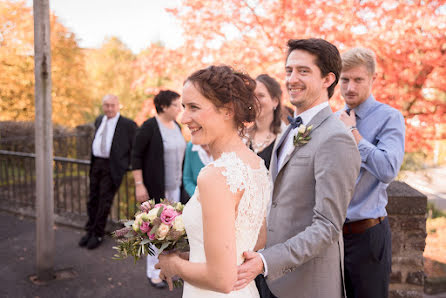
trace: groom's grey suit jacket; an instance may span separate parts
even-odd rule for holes
[[[343,244],[342,229],[348,205],[351,200],[360,165],[360,156],[354,138],[342,122],[333,114],[330,107],[326,107],[314,116],[308,125],[312,125],[311,140],[305,145],[296,148],[286,157],[280,169],[277,168],[277,151],[290,128],[283,134],[282,139],[277,142],[273,151],[270,169],[274,184],[271,207],[268,219],[267,245],[262,254],[265,258],[268,270],[266,280],[271,290],[277,297],[331,298],[344,297],[343,274]]]

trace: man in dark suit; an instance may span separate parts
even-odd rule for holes
[[[114,196],[120,185],[123,177],[130,164],[130,157],[134,135],[136,130],[136,126],[135,122],[120,115],[119,108],[120,110],[118,96],[107,94],[102,98],[102,107],[104,114],[98,117],[95,122],[95,136],[92,145],[92,149],[90,173],[90,192],[87,204],[88,221],[86,225],[87,234],[82,237],[79,242],[79,246],[93,249],[99,246],[102,242],[105,231],[106,221],[111,208]]]

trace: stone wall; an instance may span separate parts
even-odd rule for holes
[[[389,292],[389,298],[422,298],[424,290],[424,271],[423,254],[425,246],[426,230],[427,197],[403,182],[395,181],[390,184],[387,190],[389,198],[389,202],[387,206],[388,217],[392,233],[392,267],[391,282]]]

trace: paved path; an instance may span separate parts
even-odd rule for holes
[[[36,274],[35,265],[36,261],[35,242],[35,221],[29,218],[25,218],[1,211],[0,213],[0,298],[55,298],[89,297],[100,298],[104,297],[111,298],[119,297],[128,298],[140,298],[144,297],[157,298],[161,297],[172,298],[180,298],[182,293],[181,289],[177,289],[173,292],[155,289],[149,285],[145,276],[145,266],[144,261],[138,261],[135,265],[132,258],[122,261],[112,261],[114,240],[108,237],[100,247],[94,250],[89,250],[77,247],[77,243],[82,234],[80,230],[59,226],[55,227],[55,244],[56,252],[54,258],[54,266],[56,270],[63,269],[72,269],[77,276],[70,279],[52,281],[46,285],[36,285],[30,281],[30,276]],[[446,293],[433,296],[424,295],[424,298],[446,298]]]
[[[407,172],[401,173],[401,177],[400,179],[419,191],[425,194],[430,202],[434,203],[437,208],[446,211],[446,166],[441,167],[431,168],[414,172]]]
[[[175,298],[181,297],[182,292],[179,288],[172,293],[165,289],[161,290],[155,289],[149,285],[145,275],[145,263],[142,259],[135,264],[132,258],[122,261],[112,260],[114,240],[106,236],[104,243],[98,248],[94,250],[89,250],[78,247],[77,242],[82,235],[81,231],[65,227],[55,227],[55,244],[56,252],[54,258],[55,270],[72,268],[78,277],[70,279],[53,281],[46,285],[39,286],[32,283],[28,277],[36,273],[35,232],[36,228],[34,219],[25,218],[0,211],[0,297],[7,298],[14,298],[29,297],[36,298],[89,297],[102,298],[121,297],[130,298],[135,297],[139,298],[146,297],[156,298],[160,297]]]
[[[431,295],[424,294],[423,298],[446,298],[446,293],[441,293],[443,294]]]

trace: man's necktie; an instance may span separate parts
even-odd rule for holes
[[[353,110],[350,108],[348,108],[344,111],[350,116],[350,112]],[[356,113],[355,111],[355,118],[359,119],[359,117]]]
[[[287,118],[292,128],[294,129],[300,126],[303,122],[301,117],[299,116],[295,118],[294,118],[290,116],[287,117]]]
[[[106,155],[106,147],[107,129],[108,120],[107,118],[102,132],[101,138],[100,149],[100,150],[103,155]]]

